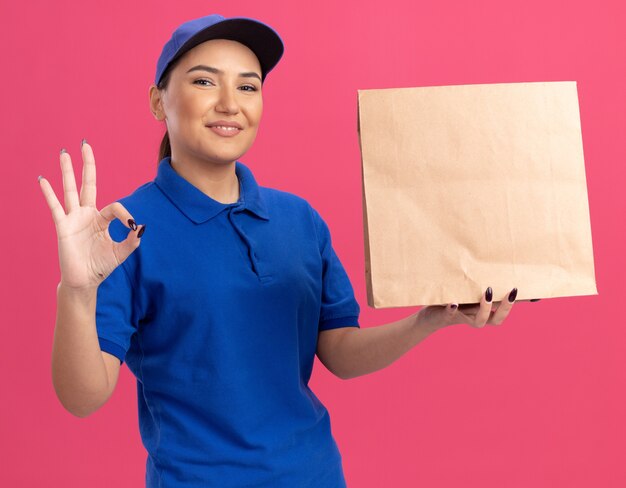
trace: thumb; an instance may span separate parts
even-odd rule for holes
[[[137,231],[130,230],[127,236],[124,240],[120,242],[115,244],[116,250],[116,254],[120,262],[120,264],[126,260],[131,253],[135,251],[135,249],[139,247],[141,240],[141,238],[145,230],[146,226],[145,224],[137,227]]]
[[[120,264],[125,261],[130,254],[139,246],[141,238],[145,230],[145,224],[129,231],[125,239],[120,242],[113,241],[116,256]],[[125,227],[130,228],[130,222],[134,222],[133,216],[121,203],[116,201],[104,207],[99,213],[107,220],[110,225],[113,220],[117,218]]]
[[[445,316],[446,314],[445,320],[447,325],[451,325],[457,323],[458,319],[457,317],[457,313],[459,310],[459,303],[448,303],[446,306]]]

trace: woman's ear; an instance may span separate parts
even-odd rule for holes
[[[149,89],[150,109],[155,119],[161,121],[165,119],[162,101],[162,94],[156,85],[152,84]]]

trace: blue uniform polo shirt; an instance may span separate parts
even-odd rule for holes
[[[348,326],[357,327],[360,309],[348,277],[332,246],[328,226],[317,211],[303,198],[287,192],[259,186],[249,168],[237,160],[236,171],[241,191],[238,203],[224,204],[212,199],[178,174],[168,157],[159,162],[156,178],[119,200],[132,214],[138,224],[147,224],[140,246],[102,282],[97,291],[96,323],[100,349],[120,358],[136,377],[140,435],[148,454],[146,464],[146,485],[150,488],[262,487],[333,488],[345,487],[341,456],[332,434],[328,411],[309,387],[319,331]],[[130,230],[115,219],[108,229],[114,241],[122,241]]]

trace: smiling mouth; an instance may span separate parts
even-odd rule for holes
[[[221,128],[220,129],[231,131],[236,131],[241,130],[236,127],[228,126],[214,125],[209,127]]]
[[[207,126],[210,130],[221,137],[227,138],[232,137],[237,135],[243,130],[236,127],[215,125],[213,126]]]

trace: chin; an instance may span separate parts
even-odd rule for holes
[[[210,148],[205,154],[217,160],[228,161],[233,161],[238,159],[244,155],[248,151],[250,146],[243,147],[245,148],[240,147],[236,148],[222,148],[223,150],[219,151],[215,151],[215,148]]]
[[[253,141],[237,141],[225,139],[223,140],[206,140],[202,141],[201,146],[197,148],[199,154],[208,159],[225,163],[236,161],[244,155],[249,150],[252,145]]]
[[[236,153],[231,153],[227,154],[223,153],[215,154],[216,153],[210,154],[206,154],[207,158],[220,163],[228,164],[240,159],[246,152],[238,152]]]

